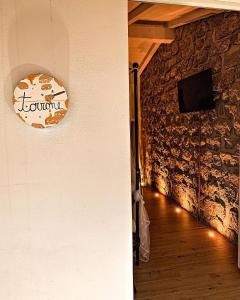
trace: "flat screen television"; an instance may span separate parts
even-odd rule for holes
[[[178,92],[179,108],[181,113],[193,112],[198,111],[214,109],[215,105],[213,94],[212,75],[212,71],[213,70],[209,69],[189,77],[178,82]]]

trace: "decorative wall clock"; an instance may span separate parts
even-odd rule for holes
[[[13,102],[14,108],[16,113],[22,121],[36,128],[45,128],[50,127],[59,123],[64,117],[68,109],[68,102],[69,102],[66,91],[61,82],[55,78],[47,74],[31,74],[24,79],[20,81],[14,91]]]

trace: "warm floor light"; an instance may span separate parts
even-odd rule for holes
[[[155,197],[159,197],[159,193],[155,193]]]
[[[214,232],[210,231],[209,230],[209,234],[208,232],[209,237],[213,238],[215,236]]]
[[[181,209],[180,208],[176,208],[176,212],[179,213],[181,212]]]

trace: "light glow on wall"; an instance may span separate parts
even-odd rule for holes
[[[166,196],[168,196],[170,193],[170,187],[168,179],[166,174],[162,173],[164,174],[160,174],[160,176],[158,178],[156,183],[157,187],[157,188],[161,193],[162,194]]]
[[[209,231],[208,233],[209,237],[214,238],[215,237],[215,233],[213,231]]]

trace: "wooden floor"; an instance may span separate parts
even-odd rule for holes
[[[177,205],[170,202],[163,196],[156,197],[150,190],[146,190],[145,195],[146,207],[150,216],[151,224],[150,228],[151,238],[151,258],[149,263],[141,263],[140,267],[135,267],[134,274],[134,279],[137,292],[135,296],[136,300],[193,299],[240,299],[240,272],[237,267],[237,247],[229,242],[219,234],[198,222],[185,211],[180,208],[180,212],[176,212]]]

